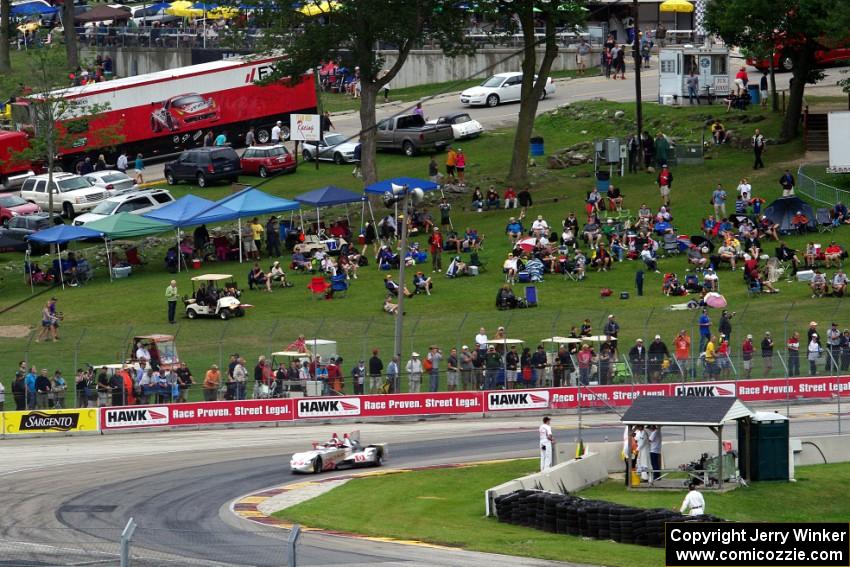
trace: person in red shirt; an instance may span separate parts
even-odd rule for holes
[[[511,187],[507,187],[504,193],[504,197],[505,209],[512,208],[518,208],[518,201],[516,191]]]
[[[743,367],[746,378],[750,378],[752,370],[752,362],[754,350],[753,338],[751,334],[748,334],[742,345],[742,351]]]
[[[743,94],[746,90],[748,82],[748,75],[745,67],[741,67],[741,69],[737,73],[735,77],[735,82],[738,87],[738,91],[736,94],[739,96]]]
[[[804,233],[807,229],[809,222],[808,217],[800,211],[797,211],[795,215],[792,218],[791,224],[793,229],[798,233]]]
[[[721,371],[721,379],[728,379],[731,373],[731,361],[729,357],[729,344],[727,338],[723,335],[721,335],[720,344],[717,349],[717,361]]]
[[[432,235],[429,238],[430,250],[432,258],[432,270],[436,272],[442,272],[442,263],[441,258],[443,247],[443,240],[439,227],[434,227]]]
[[[824,253],[825,259],[825,265],[828,269],[833,263],[836,267],[839,267],[841,263],[841,259],[843,252],[841,246],[837,245],[835,241],[832,241],[829,246],[825,249]]]
[[[663,206],[668,207],[670,206],[670,194],[672,187],[673,176],[666,164],[664,164],[658,176],[657,180],[662,200]]]

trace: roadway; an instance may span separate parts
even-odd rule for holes
[[[68,558],[97,559],[105,565],[115,565],[116,542],[122,526],[131,515],[140,526],[134,538],[134,549],[141,557],[140,565],[246,565],[268,567],[284,566],[283,544],[287,531],[253,524],[232,515],[230,503],[245,494],[303,479],[289,475],[287,464],[290,453],[307,448],[310,440],[324,440],[343,427],[317,426],[158,432],[53,438],[10,439],[1,442],[5,458],[0,463],[0,493],[5,494],[0,523],[0,565],[64,565]],[[538,417],[526,418],[359,424],[364,441],[390,442],[390,467],[410,467],[488,459],[536,456]],[[495,567],[516,565],[516,559],[497,555],[383,543],[310,533],[303,535],[299,549],[299,565],[347,565]],[[792,435],[810,435],[835,431],[833,406],[808,407],[808,413],[792,421]],[[619,439],[622,432],[615,415],[591,412],[584,416],[584,439],[589,443]],[[575,440],[576,416],[555,416],[556,437],[563,442]],[[682,431],[671,427],[664,433],[667,442],[681,438]],[[343,502],[341,506],[368,506],[369,498],[366,494],[360,502]],[[705,436],[707,432],[692,428],[687,433],[689,439]],[[554,563],[523,560],[524,565],[550,565]]]

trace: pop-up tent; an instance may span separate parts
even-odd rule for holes
[[[54,14],[60,10],[56,7],[52,6],[42,0],[37,0],[35,1],[12,5],[10,12],[11,16],[16,17],[23,17],[41,14]]]
[[[43,230],[34,233],[26,239],[48,245],[56,244],[57,256],[60,266],[59,272],[60,280],[64,290],[64,278],[61,267],[61,255],[59,245],[73,241],[104,237],[102,233],[85,227],[62,224]]]
[[[169,204],[141,216],[147,218],[162,222],[170,225],[176,229],[176,233],[178,257],[178,273],[180,269],[180,259],[183,255],[179,254],[180,242],[180,228],[203,223],[194,222],[194,218],[203,212],[210,209],[215,206],[215,203],[209,200],[189,194],[176,200]]]
[[[797,196],[790,196],[777,199],[765,208],[764,213],[772,222],[779,225],[779,232],[790,232],[794,230],[792,226],[791,221],[798,211],[807,216],[809,220],[808,228],[811,230],[816,230],[815,212],[811,206]]]
[[[336,205],[368,201],[363,195],[332,185],[301,194],[294,199],[303,205],[309,205],[316,208],[317,216],[317,227],[320,226],[320,208]],[[303,214],[302,216],[302,231],[303,229]]]
[[[131,15],[129,8],[122,7],[118,8],[102,4],[75,17],[75,21],[80,23],[106,21],[121,21],[129,19]]]
[[[411,189],[419,188],[425,191],[435,190],[440,186],[436,183],[428,180],[406,177],[398,177],[381,181],[365,187],[365,192],[382,194],[392,190],[392,185],[407,186]]]
[[[121,213],[116,215],[110,215],[92,222],[86,224],[85,228],[97,231],[103,234],[110,239],[118,239],[135,237],[161,233],[171,230],[173,226],[164,222],[129,213]]]
[[[249,187],[213,203],[205,210],[198,213],[190,222],[195,225],[233,220],[238,220],[239,246],[239,258],[242,262],[242,240],[241,219],[243,218],[295,210],[300,207],[298,202],[274,196],[253,187]]]

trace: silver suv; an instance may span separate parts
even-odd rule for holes
[[[81,176],[69,173],[55,172],[53,176],[53,211],[62,213],[66,218],[70,219],[80,213],[89,211],[109,196],[107,191],[93,186],[89,180]],[[48,175],[44,174],[28,178],[24,183],[21,190],[21,197],[40,206],[43,210],[47,211],[49,206]]]

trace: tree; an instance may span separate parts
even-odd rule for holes
[[[584,10],[580,0],[561,0],[538,2],[531,0],[521,0],[517,2],[510,0],[502,0],[505,4],[513,9],[517,17],[523,38],[522,60],[521,67],[523,74],[520,109],[514,139],[513,151],[508,178],[510,184],[520,187],[527,184],[528,159],[530,142],[539,103],[544,95],[544,89],[550,74],[552,64],[558,53],[558,48],[556,31],[559,25],[566,25],[576,28],[584,19]],[[538,67],[537,63],[537,50],[540,44],[535,33],[536,20],[542,20],[545,27],[543,43],[546,49]]]
[[[299,76],[309,69],[315,69],[320,63],[331,60],[344,63],[349,67],[359,67],[360,90],[361,152],[361,172],[366,184],[378,181],[376,162],[376,102],[379,92],[392,81],[404,64],[411,49],[425,38],[438,42],[447,54],[452,55],[471,49],[463,34],[463,18],[459,18],[453,1],[445,0],[363,0],[327,3],[317,0],[311,0],[303,7],[315,10],[319,15],[307,16],[304,11],[292,10],[290,2],[282,0],[270,9],[268,3],[261,1],[257,4],[257,19],[269,28],[265,44],[260,46],[260,50],[283,49],[287,57],[266,80],[278,80],[283,77]],[[377,51],[378,46],[397,50],[396,60],[387,68],[386,61]],[[281,37],[287,38],[281,46]]]
[[[0,73],[7,73],[11,71],[10,45],[11,7],[11,0],[0,0]]]
[[[53,182],[53,170],[60,170],[56,162],[63,150],[81,145],[99,149],[118,145],[123,139],[121,133],[123,122],[108,126],[92,126],[91,122],[99,115],[109,110],[108,105],[86,103],[85,98],[69,98],[60,91],[51,90],[57,86],[54,81],[55,67],[61,57],[58,50],[39,49],[32,50],[28,64],[32,72],[30,77],[36,93],[27,98],[28,117],[13,116],[15,121],[23,125],[29,136],[27,148],[19,152],[13,152],[13,159],[45,164],[48,176],[48,207],[52,221],[55,189]]]
[[[706,29],[721,36],[726,43],[733,45],[763,47],[770,44],[781,44],[781,57],[789,60],[792,66],[793,80],[790,86],[789,100],[780,137],[785,141],[798,136],[805,84],[823,79],[823,74],[816,69],[815,52],[826,47],[831,42],[845,39],[847,34],[847,23],[850,19],[850,3],[827,0],[712,0],[707,6]]]
[[[79,55],[77,41],[77,35],[75,25],[75,3],[71,0],[64,0],[61,5],[61,15],[63,26],[63,34],[67,61],[66,66],[69,71],[76,72],[79,66]]]

